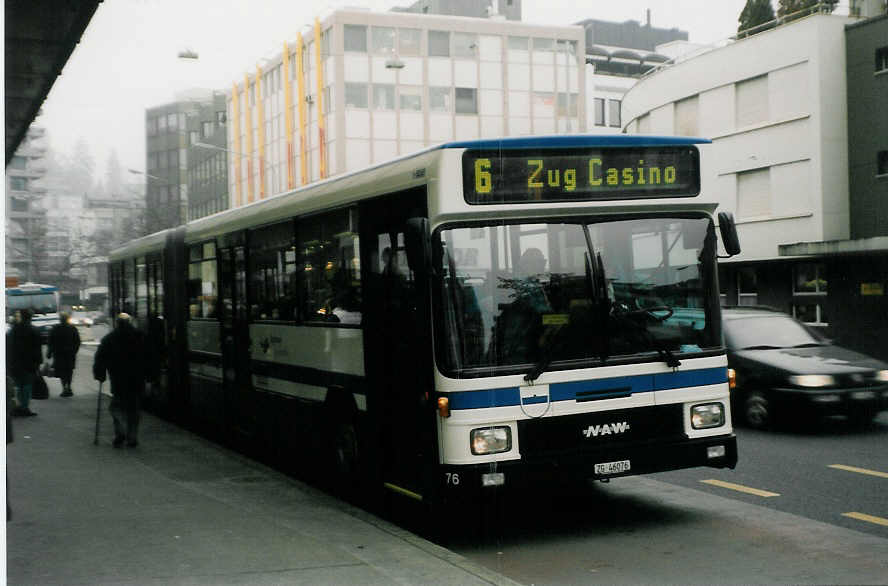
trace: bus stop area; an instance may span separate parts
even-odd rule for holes
[[[7,579],[10,584],[322,584],[512,584],[510,580],[377,517],[147,413],[143,415],[138,448],[112,448],[113,425],[107,409],[111,397],[103,396],[99,445],[94,445],[98,384],[90,375],[95,346],[87,343],[81,348],[73,382],[74,398],[61,398],[59,379],[49,379],[50,399],[31,402],[37,417],[13,418],[14,442],[7,445],[8,498],[13,517],[7,523]]]

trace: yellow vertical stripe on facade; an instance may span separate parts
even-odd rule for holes
[[[234,121],[233,132],[233,140],[234,152],[239,154],[233,157],[234,159],[235,187],[235,206],[240,207],[243,203],[242,170],[242,162],[239,153],[241,152],[241,140],[240,136],[241,126],[239,103],[239,91],[236,83],[233,83],[232,96],[232,112]]]
[[[284,86],[285,116],[286,142],[287,170],[287,190],[294,189],[294,157],[293,140],[292,83],[290,76],[289,54],[288,45],[284,41],[283,48],[283,54],[282,75]]]
[[[246,157],[247,155],[247,202],[250,203],[254,201],[253,165],[252,166],[253,152],[252,127],[252,114],[253,104],[250,103],[250,85],[249,74],[245,74],[244,78],[245,84],[245,93],[244,97],[245,105],[244,109],[245,113]]]
[[[300,144],[299,148],[301,181],[301,185],[306,185],[308,181],[307,163],[306,120],[305,90],[304,69],[304,44],[302,36],[300,32],[297,37],[297,50],[296,54],[297,64],[297,102],[299,118],[299,128]]]
[[[323,74],[321,52],[321,36],[320,21],[316,17],[314,28],[315,60],[317,75],[317,98],[316,102],[317,106],[318,118],[319,160],[320,178],[323,179],[327,177],[326,162],[326,148],[325,123],[323,105]]]
[[[262,72],[261,67],[257,65],[255,82],[256,92],[258,148],[259,182],[259,198],[264,199],[266,195],[265,176],[265,129],[264,104],[262,90]]]

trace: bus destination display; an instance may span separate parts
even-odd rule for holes
[[[607,200],[668,197],[692,197],[698,195],[700,189],[699,152],[695,147],[606,148],[561,150],[468,150],[462,156],[464,196],[468,204],[488,204]]]

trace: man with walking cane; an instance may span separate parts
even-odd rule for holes
[[[119,448],[125,444],[132,448],[138,445],[138,435],[141,401],[146,381],[154,378],[154,361],[149,353],[150,349],[143,334],[133,326],[131,316],[125,313],[121,313],[117,316],[115,330],[103,337],[96,352],[93,367],[94,378],[100,382],[99,410],[101,405],[101,384],[106,380],[106,373],[110,375],[111,404],[109,409],[113,419],[115,434],[113,446]]]

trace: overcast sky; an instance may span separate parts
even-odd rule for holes
[[[248,71],[252,73],[260,59],[278,54],[284,41],[295,39],[295,35],[334,8],[363,6],[378,11],[411,4],[410,0],[338,0],[313,2],[294,0],[105,0],[98,8],[85,33],[46,100],[37,123],[46,128],[53,150],[70,155],[79,136],[87,140],[96,163],[97,177],[103,176],[111,149],[116,150],[123,167],[145,171],[144,109],[172,101],[176,92],[193,87],[228,89]],[[523,20],[528,23],[566,25],[588,18],[620,22],[630,20],[644,22],[646,9],[651,9],[652,26],[687,30],[691,43],[712,43],[733,35],[745,0],[523,0]],[[188,48],[198,52],[199,60],[178,60],[178,51]]]

